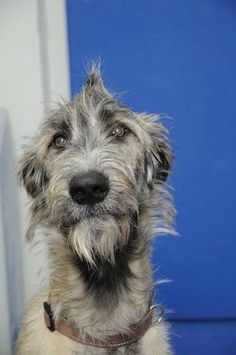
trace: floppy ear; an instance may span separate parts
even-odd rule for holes
[[[147,182],[148,184],[155,183],[161,183],[166,181],[168,177],[169,171],[170,170],[173,158],[171,150],[168,143],[167,136],[166,138],[167,131],[160,122],[151,122],[148,126],[149,134],[151,138],[151,147],[147,150],[146,157],[146,162]]]
[[[154,151],[151,153],[155,161],[154,164],[154,176],[157,181],[162,182],[166,181],[168,177],[169,171],[171,167],[172,159],[172,154],[170,149],[168,145],[164,142],[159,142],[159,145],[157,142],[157,153]]]
[[[18,177],[25,187],[27,192],[30,196],[34,198],[40,193],[43,191],[43,187],[47,184],[48,179],[44,168],[41,163],[38,159],[36,153],[30,150],[26,150],[19,162],[18,165]]]

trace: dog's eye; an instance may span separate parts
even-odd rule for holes
[[[117,126],[113,128],[112,132],[111,132],[113,136],[119,137],[123,137],[128,131],[128,128],[127,128],[123,126]]]
[[[53,147],[58,148],[62,148],[66,145],[67,141],[67,138],[63,135],[59,135],[55,136],[52,143]]]

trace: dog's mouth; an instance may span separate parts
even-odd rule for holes
[[[125,216],[130,215],[136,211],[134,204],[127,202],[127,199],[123,198],[122,199],[120,195],[112,200],[109,198],[104,199],[102,202],[93,204],[78,204],[68,196],[61,196],[54,205],[54,210],[52,210],[52,214],[54,223],[59,226],[61,225],[65,226],[69,228],[86,220],[93,219],[93,218],[104,219],[111,217],[115,218],[117,220]]]
[[[101,218],[106,216],[113,215],[113,213],[106,208],[105,204],[100,203],[92,205],[78,205],[74,203],[70,203],[69,208],[65,209],[64,220],[65,218],[66,224],[68,224],[73,225],[79,223],[84,220],[86,219],[95,218]]]
[[[83,218],[101,217],[103,215],[108,214],[108,212],[103,206],[103,208],[98,204],[94,204],[96,205],[88,205],[84,206],[82,210],[80,210],[80,217]]]

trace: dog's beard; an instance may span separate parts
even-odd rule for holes
[[[128,241],[130,233],[130,221],[128,217],[124,217],[117,219],[111,216],[106,216],[103,218],[98,218],[94,217],[85,219],[71,227],[69,233],[69,241],[72,248],[77,255],[89,263],[95,265],[98,257],[107,260],[113,264],[115,261],[115,253],[117,249],[124,247]]]

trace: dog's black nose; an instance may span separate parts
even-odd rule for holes
[[[69,192],[72,198],[76,203],[81,204],[94,205],[95,203],[99,203],[103,201],[107,194],[109,190],[109,185],[108,178],[102,174],[95,171],[91,171],[87,173],[82,175],[77,175],[72,178],[69,188]]]

